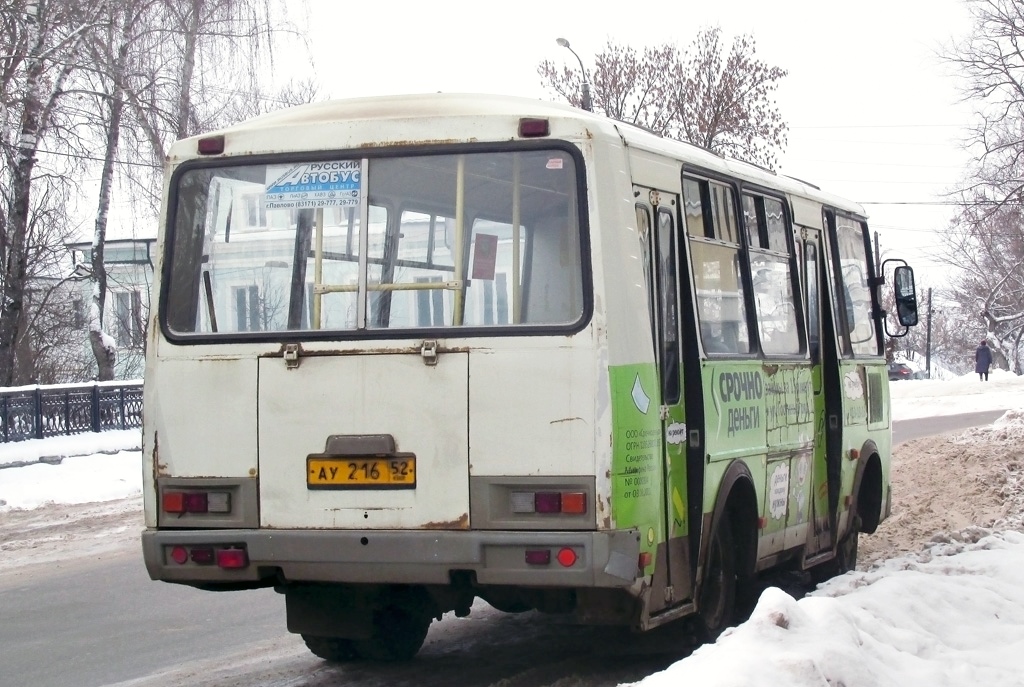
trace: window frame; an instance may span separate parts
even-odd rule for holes
[[[593,316],[594,290],[586,159],[577,145],[556,138],[503,143],[472,143],[445,145],[414,145],[375,149],[335,149],[299,152],[191,159],[176,167],[170,176],[161,245],[162,263],[157,320],[163,337],[174,345],[196,345],[250,342],[283,342],[296,341],[449,338],[496,336],[570,335],[585,330]],[[576,238],[580,263],[579,276],[582,295],[578,317],[574,322],[554,324],[521,324],[430,327],[344,329],[322,330],[302,329],[267,332],[179,332],[170,326],[168,312],[171,275],[178,249],[176,238],[182,177],[191,171],[253,165],[265,165],[366,158],[371,160],[417,156],[496,154],[543,151],[560,152],[571,156],[574,166]],[[202,280],[197,276],[188,287],[196,291],[196,299],[202,299]],[[209,206],[204,196],[202,207],[192,206],[192,212],[205,213]],[[188,264],[197,274],[201,273],[200,260],[194,256],[194,265]]]
[[[688,242],[687,257],[694,302],[693,306],[697,335],[705,355],[709,358],[759,358],[775,360],[805,360],[808,354],[807,319],[802,291],[802,267],[797,261],[792,210],[784,192],[756,184],[744,182],[706,169],[684,164],[681,174],[684,193],[683,206],[685,210],[687,182],[699,182],[704,221],[704,236],[688,232],[689,222],[685,222],[684,231]],[[693,261],[693,251],[688,247],[694,243],[715,244],[737,249],[739,259],[739,276],[744,293],[744,311],[750,348],[749,352],[718,352],[708,350],[701,333],[701,313],[697,303],[696,272],[697,266]],[[785,259],[793,306],[798,347],[794,352],[766,352],[761,333],[761,321],[758,315],[750,258],[756,253],[771,257]],[[734,220],[739,244],[724,240],[715,226],[713,213],[710,209],[711,183],[732,188]],[[781,202],[787,253],[770,249],[771,239],[763,199]],[[758,245],[754,246],[744,208],[744,198],[747,194],[754,197],[757,226],[756,234]]]

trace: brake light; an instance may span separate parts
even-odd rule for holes
[[[222,549],[217,551],[217,565],[222,568],[227,569],[236,569],[245,567],[249,564],[246,549]]]
[[[564,492],[561,496],[561,512],[571,514],[582,514],[586,513],[586,494],[582,492]]]
[[[184,513],[184,493],[180,492],[164,492],[162,497],[163,511],[169,513]]]

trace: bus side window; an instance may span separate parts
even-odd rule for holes
[[[807,326],[811,360],[817,361],[820,349],[819,318],[819,281],[817,247],[814,243],[806,242],[804,251],[807,313]]]
[[[734,195],[732,188],[724,184],[689,178],[683,180],[693,281],[702,341],[705,352],[743,354],[750,353],[750,338],[746,312],[746,291],[742,277],[740,238],[736,224]],[[698,211],[703,215],[705,232],[699,233],[692,228],[697,226],[696,215]]]
[[[643,268],[646,291],[648,298],[649,321],[652,329],[652,340],[657,342],[655,306],[656,298],[653,288],[653,274],[651,236],[651,221],[648,209],[642,205],[637,205],[635,209],[637,222],[637,226],[641,247],[641,257],[643,261]]]
[[[797,355],[803,352],[803,344],[796,305],[793,263],[788,237],[790,232],[783,205],[779,199],[761,195],[743,194],[744,214],[750,241],[747,247],[749,257],[756,317],[762,352],[771,355]]]
[[[663,402],[667,404],[677,403],[680,398],[680,356],[678,311],[676,291],[677,287],[677,277],[675,247],[675,228],[672,213],[664,209],[657,211],[657,248],[660,303],[660,331],[662,394]]]

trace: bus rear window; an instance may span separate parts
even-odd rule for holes
[[[583,265],[577,174],[574,157],[561,149],[365,159],[340,159],[189,169],[175,176],[172,223],[168,245],[164,323],[172,335],[334,331],[543,325],[569,327],[584,316]]]

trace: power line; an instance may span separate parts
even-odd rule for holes
[[[998,205],[1000,204],[995,202],[985,203],[977,202],[965,203],[957,201],[856,201],[861,205],[883,205],[906,206],[948,206],[965,207],[969,206],[974,207],[979,206]]]
[[[788,127],[791,129],[893,129],[912,128],[916,129],[921,128],[962,128],[964,124],[919,124],[909,123],[907,124],[886,124],[872,125],[868,124],[846,125],[796,125]]]
[[[79,160],[85,160],[102,162],[106,159],[84,154],[61,152],[42,149],[36,149],[35,154],[44,154],[64,157]],[[123,160],[115,160],[114,163],[122,165],[129,166],[144,167],[154,169],[162,169],[162,166],[151,163],[137,162]]]

